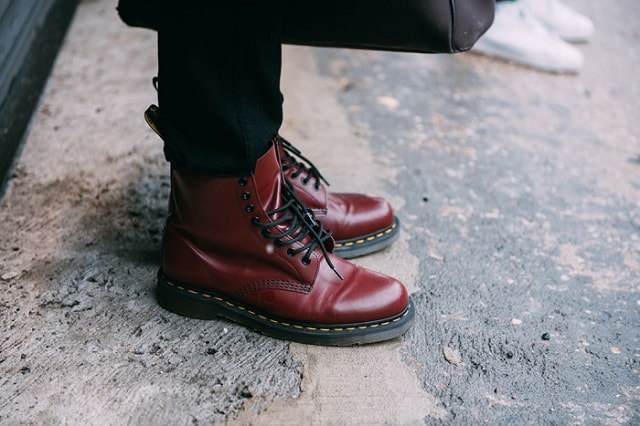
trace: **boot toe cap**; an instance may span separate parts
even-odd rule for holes
[[[322,219],[326,227],[332,231],[333,235],[336,240],[345,240],[361,236],[370,234],[393,225],[394,221],[394,212],[390,204],[382,198],[370,196],[362,194],[330,194],[330,203],[327,216]]]

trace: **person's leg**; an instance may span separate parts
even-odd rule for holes
[[[129,25],[157,30],[164,14],[165,30],[161,36],[161,97],[162,110],[155,108],[147,113],[153,126],[163,127],[158,131],[166,141],[167,156],[176,167],[186,163],[211,174],[232,173],[245,167],[231,165],[223,158],[244,155],[245,143],[256,147],[258,152],[265,147],[262,143],[280,123],[281,101],[275,82],[280,70],[279,45],[272,45],[260,54],[245,48],[252,45],[249,35],[257,36],[260,42],[272,40],[275,32],[261,36],[257,33],[246,33],[239,42],[244,44],[245,61],[259,55],[264,70],[270,70],[270,76],[265,80],[263,74],[256,76],[257,70],[249,70],[253,74],[245,76],[253,83],[262,81],[262,85],[247,92],[252,98],[265,100],[255,117],[259,125],[258,137],[250,138],[242,144],[227,146],[224,135],[238,133],[243,122],[236,120],[235,110],[228,109],[225,99],[232,99],[234,94],[229,86],[220,86],[222,80],[234,64],[228,61],[223,63],[205,61],[182,68],[189,55],[214,49],[221,54],[233,47],[229,43],[229,27],[234,28],[234,23],[218,14],[219,23],[205,15],[192,17],[196,13],[170,8],[158,0],[119,0],[118,10],[122,19]],[[336,241],[335,253],[344,258],[350,258],[375,252],[392,244],[399,234],[399,223],[390,204],[383,199],[362,194],[329,192],[316,167],[299,155],[298,150],[282,138],[278,138],[285,174],[302,200],[333,234]],[[258,17],[259,21],[274,29],[279,25],[278,10],[271,9]],[[201,25],[190,29],[189,33],[182,33],[181,24],[193,20]],[[221,125],[212,126],[216,117],[224,123],[219,139],[209,140]],[[175,117],[182,135],[163,118],[171,113]],[[183,45],[189,45],[191,36],[196,38],[196,44],[187,51]],[[224,171],[212,161],[211,157],[225,163]],[[207,38],[217,36],[218,42],[211,43]],[[185,79],[188,84],[181,88],[179,82]],[[201,92],[200,86],[208,87],[208,91]],[[223,143],[221,151],[215,143]],[[250,121],[246,126],[254,127]]]
[[[159,30],[160,79],[159,94],[161,107],[148,112],[148,119],[165,141],[165,151],[174,168],[196,170],[211,175],[233,175],[248,170],[267,146],[264,142],[276,133],[282,120],[282,97],[279,90],[280,66],[280,45],[278,37],[282,5],[269,2],[252,9],[247,1],[225,6],[207,6],[207,13],[200,13],[196,7],[172,7],[169,2],[120,0],[119,5],[120,16],[131,25]],[[279,137],[283,167],[301,199],[332,232],[336,241],[335,253],[342,257],[350,258],[376,252],[392,244],[399,234],[400,226],[390,204],[381,198],[358,194],[329,192],[314,167],[295,157],[299,151]],[[239,13],[251,9],[249,17],[245,12],[240,20]],[[237,27],[239,36],[230,36]],[[226,58],[219,62],[215,57]],[[256,63],[258,67],[247,66]]]
[[[282,100],[279,89],[280,53],[277,24],[278,12],[271,3],[243,0],[222,8],[193,1],[188,11],[164,9],[159,28],[160,56],[159,87],[161,108],[151,106],[146,113],[146,119],[165,141],[165,151],[172,167],[169,213],[164,232],[157,295],[160,305],[179,314],[206,319],[225,317],[272,336],[307,343],[330,345],[362,344],[398,337],[412,325],[414,309],[405,287],[395,279],[359,267],[332,254],[333,239],[298,197],[291,183],[284,176],[281,156],[284,150],[277,135],[282,117]]]
[[[174,134],[164,140],[166,153],[174,168],[191,170],[214,176],[239,175],[253,170],[256,160],[267,151],[269,141],[279,130],[282,120],[282,96],[280,92],[281,46],[279,37],[282,8],[282,1],[265,1],[235,0],[231,2],[212,2],[206,6],[206,14],[196,2],[159,2],[158,40],[159,60],[159,103],[163,123],[174,128]]]

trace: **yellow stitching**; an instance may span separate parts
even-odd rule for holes
[[[395,223],[393,225],[382,231],[370,236],[365,239],[360,239],[353,241],[348,241],[344,243],[334,243],[335,247],[350,246],[354,244],[359,244],[363,243],[367,241],[372,241],[378,238],[380,238],[392,232],[397,226]]]
[[[282,322],[272,319],[260,314],[257,314],[253,311],[247,309],[240,305],[236,305],[222,298],[205,293],[189,289],[173,283],[169,281],[165,281],[167,285],[192,294],[199,295],[206,298],[212,298],[217,301],[223,302],[229,306],[234,307],[247,312],[252,315],[257,316],[263,320],[267,320],[273,323],[288,327],[292,326],[297,329],[306,329],[311,331],[315,331],[319,330],[324,332],[337,331],[353,331],[357,329],[363,330],[369,328],[376,328],[380,326],[386,326],[392,323],[398,322],[409,314],[408,310],[405,311],[401,317],[394,318],[393,320],[377,324],[372,324],[364,326],[351,327],[319,328],[309,326],[305,327],[295,324],[291,325],[290,323]]]

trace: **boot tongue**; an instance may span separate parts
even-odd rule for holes
[[[282,174],[277,150],[274,144],[269,149],[257,162],[254,174],[254,179],[258,196],[265,211],[273,211],[282,205]]]

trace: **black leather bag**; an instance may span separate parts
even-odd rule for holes
[[[282,36],[283,43],[319,46],[431,53],[450,53],[468,50],[489,27],[493,21],[495,0],[325,0],[321,2],[306,0],[285,0],[285,10],[283,19]],[[158,20],[157,13],[159,0],[119,0],[118,11],[123,21],[129,25],[157,29]]]
[[[298,0],[286,0],[282,33],[284,43],[320,46],[431,53],[454,53],[468,50],[491,25],[494,17],[495,0],[326,0],[320,1]]]

